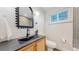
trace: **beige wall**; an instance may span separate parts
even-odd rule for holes
[[[59,8],[55,7],[57,8],[52,8],[47,10],[46,19],[46,35],[48,40],[52,40],[52,41],[56,42],[57,46],[58,49],[63,50],[72,50],[72,46],[73,36],[73,8],[67,8],[59,7],[61,8],[57,7]],[[69,18],[67,19],[72,20],[70,22],[62,23],[50,24],[50,21],[49,23],[50,19],[50,15],[51,15],[57,12],[61,12],[62,10],[66,10],[64,9],[68,9],[69,13]],[[66,40],[66,42],[63,41]]]
[[[73,36],[73,47],[79,49],[79,8],[75,8],[74,6],[73,12],[74,10],[73,14],[74,12],[73,20],[74,18],[74,23],[73,21],[74,25]]]

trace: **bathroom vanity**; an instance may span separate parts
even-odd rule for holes
[[[37,36],[39,37],[35,37],[27,41],[19,41],[19,39],[15,39],[3,42],[0,43],[0,51],[45,51],[46,47],[45,48],[46,45],[45,40],[45,36]],[[21,39],[22,39],[22,38],[21,37]]]
[[[26,45],[23,47],[17,50],[20,51],[45,51],[45,39],[46,38],[42,37],[37,40],[27,45]]]

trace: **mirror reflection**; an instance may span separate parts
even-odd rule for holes
[[[30,9],[26,7],[20,7],[19,10],[19,24],[22,26],[32,26],[32,13]]]
[[[19,27],[32,28],[33,26],[33,12],[31,7],[18,7],[17,11],[18,13],[18,27]]]

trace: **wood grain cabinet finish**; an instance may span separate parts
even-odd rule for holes
[[[35,42],[32,43],[20,49],[19,51],[35,51],[36,50],[35,47]]]
[[[45,39],[43,38],[39,40],[36,42],[36,45],[37,49],[35,50],[40,51],[45,51]]]
[[[45,42],[45,38],[42,38],[38,40],[22,48],[17,51],[45,51],[45,44],[46,46]]]

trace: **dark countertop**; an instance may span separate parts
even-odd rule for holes
[[[18,50],[18,49],[23,47],[35,41],[40,39],[41,38],[45,36],[38,36],[37,38],[33,38],[27,41],[18,41],[18,39],[13,39],[8,41],[2,42],[0,44],[0,51],[14,51]]]

